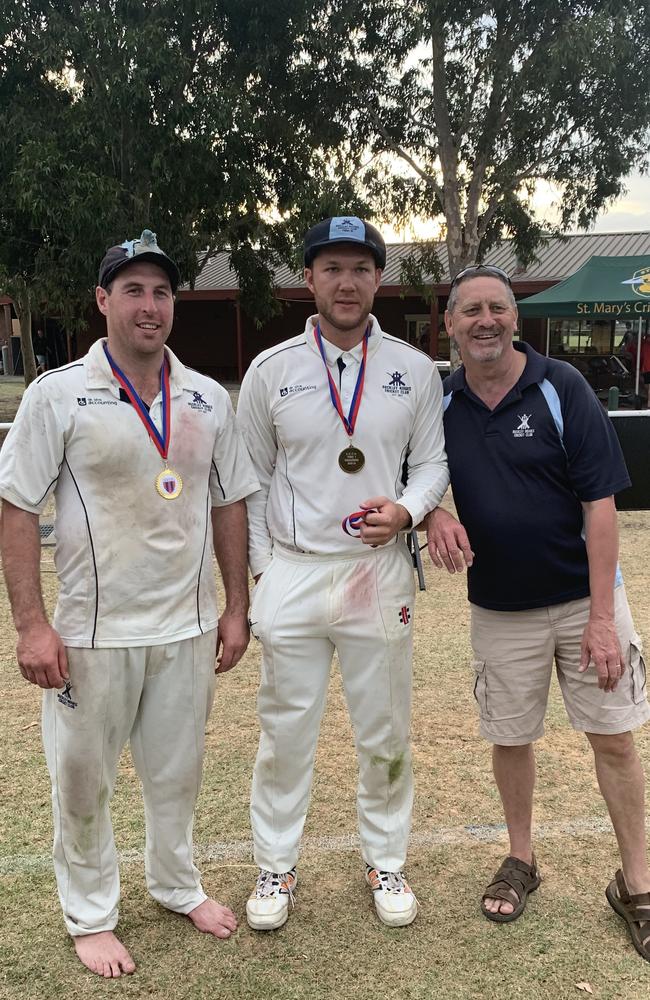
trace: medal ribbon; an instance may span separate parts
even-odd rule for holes
[[[170,435],[170,394],[169,365],[166,355],[161,370],[162,418],[162,425],[163,429],[161,434],[153,421],[147,408],[126,375],[121,370],[112,357],[105,342],[104,350],[111,369],[145,427],[150,437],[162,458],[166,461],[169,449]]]
[[[365,377],[368,341],[370,333],[370,324],[366,329],[363,340],[363,355],[348,415],[344,414],[340,395],[328,366],[319,325],[314,328],[315,339],[324,363],[328,377],[331,400],[349,436],[352,437],[360,407]]]

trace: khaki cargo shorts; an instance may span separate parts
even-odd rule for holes
[[[590,600],[586,598],[548,607],[514,612],[494,611],[471,605],[471,638],[474,655],[474,695],[479,708],[481,734],[488,741],[502,745],[524,745],[543,737],[544,721],[554,660],[568,716],[575,730],[597,734],[617,734],[637,728],[650,717],[650,706],[646,698],[646,673],[640,638],[635,631],[623,585],[615,590],[615,620],[625,668],[616,690],[608,692],[598,688],[596,668],[592,665],[583,673],[579,673],[582,635],[588,619]]]

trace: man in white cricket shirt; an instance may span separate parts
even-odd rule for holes
[[[385,242],[373,226],[355,217],[335,217],[321,222],[308,231],[304,243],[305,280],[315,299],[317,314],[309,318],[303,333],[257,356],[242,382],[237,418],[263,489],[248,497],[250,567],[256,582],[250,615],[252,632],[262,643],[263,661],[258,703],[261,737],[253,778],[251,809],[255,859],[261,870],[246,910],[250,926],[261,931],[282,926],[294,895],[299,845],[308,806],[314,759],[334,649],[337,653],[355,737],[359,767],[358,818],[366,874],[380,919],[392,927],[413,922],[418,905],[403,873],[410,827],[413,790],[409,740],[414,579],[404,534],[439,503],[449,483],[442,428],[442,384],[431,359],[407,343],[384,333],[370,312],[386,260]]]
[[[148,889],[161,906],[188,916],[198,930],[226,939],[238,926],[233,911],[207,898],[192,859],[192,816],[201,781],[205,723],[211,707],[215,681],[215,654],[221,649],[216,673],[227,671],[237,663],[248,643],[245,497],[258,487],[246,450],[237,433],[228,394],[217,383],[184,367],[165,344],[172,327],[178,269],[157,245],[155,235],[146,229],[140,238],[109,249],[100,266],[96,302],[107,323],[107,339],[97,341],[84,358],[40,376],[26,392],[0,456],[1,536],[3,564],[18,635],[17,658],[23,677],[43,688],[43,740],[52,783],[55,871],[65,922],[81,962],[106,979],[135,971],[133,958],[114,933],[118,917],[119,877],[109,809],[120,753],[128,739],[143,791],[147,832],[145,866]],[[59,598],[52,626],[48,622],[41,594],[39,516],[51,494],[55,496]],[[227,603],[218,621],[212,554],[213,544],[224,581]]]

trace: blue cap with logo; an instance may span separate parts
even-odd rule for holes
[[[156,235],[151,230],[145,229],[139,239],[127,240],[118,246],[114,246],[108,249],[100,265],[98,279],[98,285],[106,289],[122,269],[131,263],[144,262],[154,263],[163,269],[168,275],[174,295],[181,280],[177,266],[164,252],[158,245]]]
[[[334,217],[323,220],[308,230],[304,240],[304,261],[305,267],[310,267],[318,252],[323,248],[331,245],[343,243],[356,243],[366,247],[371,251],[378,268],[383,269],[386,263],[386,245],[379,231],[372,225],[355,216]]]

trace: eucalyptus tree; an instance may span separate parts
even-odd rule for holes
[[[627,175],[647,158],[650,116],[650,5],[633,0],[486,0],[332,0],[319,11],[321,29],[311,46],[312,59],[322,79],[335,85],[323,88],[323,100],[358,152],[357,178],[374,204],[395,220],[406,221],[415,214],[443,220],[451,273],[483,257],[488,248],[506,234],[513,236],[522,259],[530,257],[549,222],[535,212],[532,196],[541,181],[558,187],[559,230],[588,227],[604,204],[621,193]],[[342,45],[342,23],[350,23],[349,37]]]

